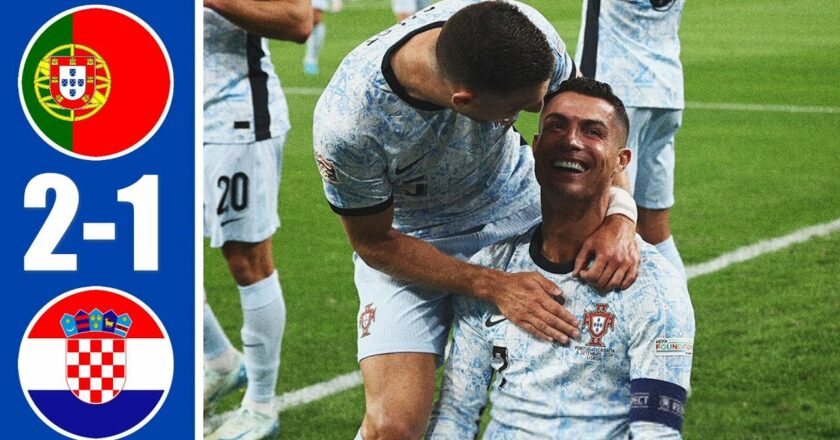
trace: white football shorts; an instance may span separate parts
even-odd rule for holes
[[[356,323],[358,344],[357,357],[359,361],[373,355],[405,352],[438,354],[438,363],[442,360],[454,312],[450,293],[427,288],[397,279],[368,266],[355,252],[353,258],[355,265],[355,282],[360,298],[360,305]],[[458,236],[439,239],[426,240],[444,253],[466,261],[482,248],[511,236],[525,232],[540,221],[540,209],[537,203],[515,215]]]
[[[211,247],[217,248],[229,241],[257,243],[271,237],[280,225],[278,210],[278,198],[281,175],[282,157],[285,135],[253,143],[239,144],[205,144],[203,149],[204,155],[204,234],[211,239]]]
[[[674,203],[674,175],[675,161],[674,138],[681,125],[683,111],[672,109],[644,108],[626,107],[630,123],[630,132],[627,145],[632,151],[632,159],[627,169],[632,191],[638,207],[655,210],[671,208]]]

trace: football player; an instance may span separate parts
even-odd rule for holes
[[[238,288],[243,314],[242,340],[244,356],[235,350],[217,321],[209,305],[205,303],[204,324],[204,353],[205,359],[204,404],[209,405],[247,380],[247,388],[240,409],[211,434],[210,439],[256,440],[267,437],[279,429],[278,413],[273,405],[279,365],[280,346],[285,325],[285,307],[278,275],[272,259],[272,237],[279,224],[277,205],[283,145],[290,126],[286,101],[269,54],[266,37],[303,43],[309,35],[312,25],[312,10],[308,0],[204,0],[204,226],[212,248],[220,248]]]
[[[678,32],[684,0],[632,0],[617,2],[598,2],[584,0],[582,25],[576,53],[578,65],[585,76],[609,83],[625,104],[630,121],[630,132],[627,146],[633,151],[633,158],[627,169],[630,182],[638,208],[638,231],[644,240],[655,245],[685,277],[684,264],[670,231],[669,212],[674,203],[674,175],[675,161],[674,138],[681,125],[684,106],[683,79]]]
[[[625,147],[629,123],[622,102],[612,93],[608,85],[584,77],[565,81],[542,112],[540,132],[534,141],[535,171],[541,190],[542,222],[526,232],[479,251],[470,261],[486,267],[513,273],[539,272],[563,289],[565,307],[580,321],[582,337],[564,344],[548,343],[535,338],[505,318],[493,304],[466,296],[456,297],[456,320],[454,338],[447,361],[440,397],[427,432],[427,439],[475,439],[479,419],[493,375],[491,419],[483,439],[679,438],[690,375],[694,333],[694,314],[683,278],[655,247],[640,241],[641,259],[637,281],[628,289],[600,292],[571,275],[576,257],[586,238],[602,224],[608,209],[612,179],[626,167],[632,153]]]
[[[330,10],[329,6],[330,0],[312,0],[313,16],[313,28],[310,36],[306,42],[306,53],[303,62],[303,70],[305,74],[311,76],[318,75],[320,71],[319,64],[319,56],[325,40],[326,32],[326,28],[322,18],[325,11]],[[341,4],[340,0],[332,0],[332,11],[337,12],[341,9]]]
[[[511,274],[479,268],[463,261],[483,247],[526,230],[539,222],[538,188],[533,175],[533,158],[527,145],[512,126],[521,110],[540,111],[545,94],[556,90],[562,81],[575,76],[576,69],[554,27],[536,10],[519,2],[449,0],[438,2],[364,42],[345,58],[316,105],[313,133],[315,152],[328,202],[340,218],[354,251],[355,281],[360,296],[358,354],[365,385],[366,413],[358,436],[365,439],[416,439],[422,435],[431,409],[437,360],[442,356],[452,317],[450,291],[494,301],[506,316],[538,337],[564,342],[577,333],[576,322],[554,299],[561,291],[540,274]],[[580,252],[577,270],[582,277],[602,289],[625,288],[635,280],[638,252],[634,230],[635,206],[627,190],[615,189],[614,211]]]

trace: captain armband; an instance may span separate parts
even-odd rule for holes
[[[637,222],[637,209],[636,204],[631,194],[626,190],[622,188],[614,186],[610,186],[610,203],[606,215],[620,214],[628,218],[635,223]]]
[[[684,416],[686,397],[686,389],[670,382],[653,379],[633,379],[630,385],[631,398],[630,417],[630,422],[643,421],[661,424],[672,428],[680,432]]]

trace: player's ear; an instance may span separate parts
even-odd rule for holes
[[[632,154],[631,150],[625,147],[621,149],[618,153],[618,161],[614,170],[613,171],[613,175],[618,174],[625,170],[630,161]]]
[[[475,97],[472,91],[464,89],[456,90],[450,97],[452,107],[455,108],[471,105],[470,104],[474,101]]]

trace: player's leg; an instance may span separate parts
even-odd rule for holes
[[[244,385],[246,376],[241,354],[233,346],[221,327],[210,306],[205,299],[203,324],[204,332],[204,365],[205,369],[204,386],[204,399],[205,411],[220,397]]]
[[[241,408],[208,438],[212,439],[223,438],[257,439],[266,437],[279,429],[279,421],[274,406],[280,349],[285,322],[285,307],[277,273],[274,267],[271,237],[279,225],[277,203],[283,138],[274,138],[250,144],[236,145],[205,145],[205,176],[210,182],[205,184],[205,216],[214,218],[217,226],[210,234],[212,247],[221,247],[230,272],[237,284],[243,315],[243,326],[240,333],[243,345],[243,358],[248,384]]]
[[[367,266],[361,259],[354,255],[355,269],[355,281],[360,297],[360,307],[357,321],[358,331],[358,355],[365,385],[366,411],[360,433],[365,440],[380,439],[419,439],[427,425],[433,401],[435,386],[435,371],[437,359],[443,354],[452,318],[451,300],[449,294],[426,289],[390,277]]]
[[[364,381],[366,410],[360,433],[363,440],[398,439],[419,439],[422,435],[429,420],[435,389],[435,372],[437,356],[429,353],[394,353],[369,357],[362,360],[360,365]]]
[[[285,306],[278,275],[273,263],[271,237],[259,243],[228,242],[221,248],[238,287],[243,315],[243,325],[240,333],[243,346],[244,362],[248,380],[243,406],[267,414],[272,413],[280,359],[280,348],[285,325]]]
[[[674,177],[675,161],[674,138],[681,124],[682,112],[677,110],[659,109],[633,109],[634,116],[644,112],[643,118],[635,117],[641,121],[643,133],[639,138],[639,143],[634,196],[639,209],[639,215],[637,227],[639,233],[645,241],[655,245],[660,252],[685,276],[685,267],[671,233],[669,218],[670,209],[674,202]],[[633,119],[630,126],[637,120]]]
[[[310,75],[317,75],[319,72],[319,56],[325,40],[326,29],[323,20],[323,12],[329,8],[326,0],[313,0],[313,29],[306,43],[306,53],[303,63],[303,69],[305,74]]]

